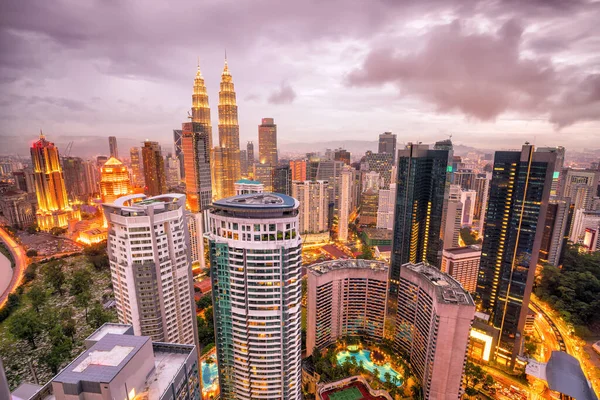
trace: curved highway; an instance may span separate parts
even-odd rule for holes
[[[15,260],[15,267],[13,271],[11,280],[5,291],[0,296],[0,308],[3,307],[8,298],[9,294],[15,291],[17,287],[21,284],[25,270],[27,266],[28,259],[23,248],[3,229],[0,226],[0,239],[9,249]]]

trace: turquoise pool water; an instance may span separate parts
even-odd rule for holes
[[[382,366],[375,365],[371,360],[370,354],[370,350],[363,349],[357,352],[342,351],[337,353],[337,364],[342,365],[347,359],[350,360],[354,356],[358,365],[362,361],[365,369],[372,373],[377,369],[379,372],[379,378],[381,381],[385,381],[385,374],[386,372],[390,374],[390,381],[400,387],[403,383],[402,376],[396,371],[392,369],[390,363],[387,363]]]
[[[202,376],[203,392],[214,391],[218,386],[218,372],[216,360],[216,356],[214,354],[208,358],[214,361],[211,363],[207,363],[204,361],[201,362]]]

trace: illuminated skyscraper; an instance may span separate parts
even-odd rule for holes
[[[301,276],[302,257],[298,215],[299,202],[291,197],[274,193],[241,195],[216,201],[208,215],[208,241],[210,258],[215,330],[221,398],[225,400],[275,399],[300,400],[301,396]]]
[[[303,181],[307,180],[307,160],[290,160],[290,166],[292,177],[291,176],[292,181]]]
[[[512,366],[522,350],[523,332],[528,311],[528,306],[541,244],[553,176],[556,154],[549,152],[534,152],[534,146],[525,143],[521,151],[499,151],[495,153],[494,165],[484,229],[481,260],[477,286],[482,311],[490,315],[489,330],[492,336],[500,337],[493,356],[497,361],[504,361]]]
[[[219,156],[221,163],[217,163],[217,157],[215,157],[215,161],[213,169],[215,176],[213,176],[213,195],[214,199],[220,199],[233,196],[235,194],[234,183],[241,178],[238,116],[236,100],[236,95],[231,75],[229,71],[227,60],[225,60],[225,64],[220,85],[218,112],[219,114],[219,144],[221,155]],[[221,168],[222,181],[216,185],[216,176],[220,173],[214,170],[218,168]]]
[[[121,163],[118,159],[111,157],[101,168],[101,177],[100,186],[102,201],[104,203],[113,203],[117,198],[128,195],[130,192],[130,182],[129,173],[127,167]]]
[[[252,165],[253,165],[255,161],[254,154],[254,146],[252,141],[248,141],[247,144],[247,151],[248,169],[251,170],[252,170]]]
[[[161,148],[158,142],[146,141],[142,150],[144,170],[145,192],[150,196],[156,196],[167,192],[166,181],[166,177],[164,163],[164,159],[161,153]]]
[[[117,140],[115,136],[109,136],[109,145],[110,157],[113,157],[117,159],[119,158],[118,153]]]
[[[188,205],[192,212],[199,212],[206,209],[212,203],[212,197],[213,189],[211,181],[211,171],[210,146],[211,126],[204,123],[194,122],[182,123],[183,138],[182,139],[182,146],[184,159],[186,190]]]
[[[132,170],[132,186],[140,187],[144,187],[144,178],[142,168],[140,161],[140,149],[137,147],[132,147],[130,150],[130,158]]]
[[[329,241],[328,198],[328,182],[319,180],[317,181],[303,181],[305,182],[296,181],[292,182],[292,197],[299,200],[299,231],[302,236],[305,243],[315,243]]]
[[[277,127],[272,118],[263,118],[261,124],[258,128],[259,152],[259,163],[264,164],[269,164],[276,168],[278,163],[277,144]]]
[[[39,228],[47,231],[54,227],[66,227],[71,219],[80,219],[80,214],[78,210],[73,210],[69,204],[60,161],[58,149],[53,143],[46,140],[44,135],[40,131],[40,137],[38,141],[33,144],[30,150],[32,159],[35,185],[38,207],[36,218]]]
[[[399,300],[398,284],[400,280],[400,272],[402,264],[425,262],[431,265],[438,265],[438,258],[441,259],[442,244],[441,240],[442,218],[446,200],[447,181],[449,150],[430,150],[428,145],[408,143],[405,149],[398,151],[398,164],[392,253],[391,257],[389,294],[388,298],[389,302],[388,306],[390,327],[394,325],[396,305]]]

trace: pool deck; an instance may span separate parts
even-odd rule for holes
[[[402,386],[404,380],[400,373],[394,370],[389,362],[388,362],[381,366],[374,364],[370,357],[371,350],[363,349],[357,352],[343,351],[338,352],[336,357],[339,365],[343,364],[347,359],[349,360],[353,355],[356,359],[357,364],[362,360],[363,362],[363,367],[373,374],[375,370],[379,370],[379,380],[383,382],[385,373],[387,372],[391,375],[392,379],[396,378],[397,386]]]

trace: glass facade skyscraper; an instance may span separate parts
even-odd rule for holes
[[[208,215],[208,229],[205,236],[208,240],[210,258],[216,341],[221,398],[225,400],[276,399],[301,400],[301,335],[300,328],[301,306],[301,241],[299,233],[298,201],[286,195],[271,193],[252,193],[215,201]]]
[[[549,152],[534,152],[534,146],[527,144],[519,151],[501,151],[495,153],[494,165],[485,222],[482,252],[477,288],[481,303],[481,310],[490,315],[489,324],[499,333],[499,342],[494,355],[496,359],[501,358],[513,364],[517,355],[521,353],[522,337],[541,242],[552,183],[556,154]]]

